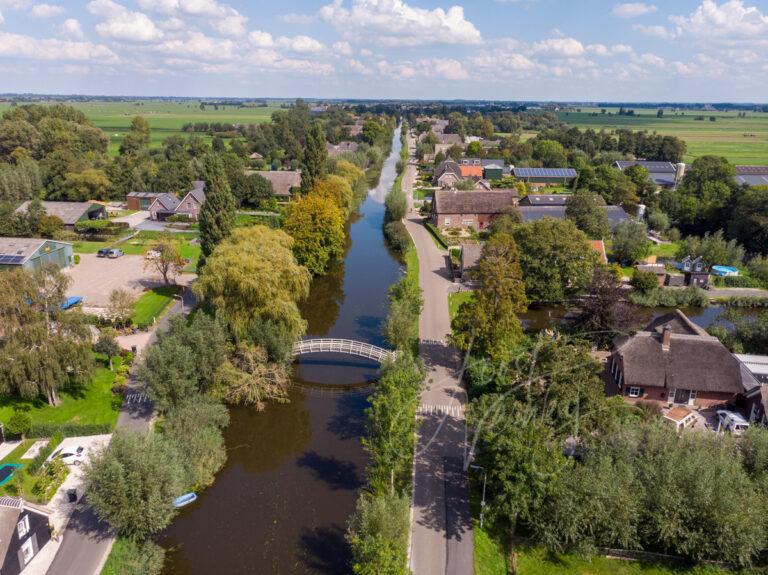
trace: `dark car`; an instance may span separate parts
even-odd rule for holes
[[[101,248],[103,249],[99,249],[96,255],[101,258],[105,257],[109,257],[108,256],[110,250],[107,248]]]

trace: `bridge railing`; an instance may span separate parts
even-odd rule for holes
[[[295,356],[314,353],[339,353],[353,355],[375,360],[380,363],[397,352],[395,352],[367,343],[354,340],[338,338],[307,338],[299,341],[294,344],[292,355]]]

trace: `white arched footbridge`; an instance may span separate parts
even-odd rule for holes
[[[369,359],[382,363],[386,359],[394,356],[396,352],[355,340],[332,338],[307,338],[301,340],[294,344],[292,353],[293,357],[316,353],[336,353],[352,355]]]

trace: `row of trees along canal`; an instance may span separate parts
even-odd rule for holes
[[[365,151],[332,160],[327,158],[322,126],[315,121],[305,145],[301,195],[286,207],[280,230],[259,225],[235,228],[235,203],[220,160],[214,154],[205,158],[206,201],[200,215],[201,258],[195,292],[201,304],[191,318],[174,317],[167,332],[159,334],[157,342],[146,351],[138,373],[158,411],[159,424],[146,434],[118,430],[108,448],[86,468],[89,500],[99,516],[115,528],[132,557],[123,572],[158,573],[162,567],[164,551],[151,540],[174,519],[173,499],[189,490],[199,491],[212,484],[226,457],[222,432],[229,420],[226,404],[251,406],[256,410],[269,409],[268,403],[288,401],[291,346],[307,329],[297,304],[309,294],[312,274],[321,275],[344,250],[346,220],[365,195],[369,181],[377,179],[389,147],[393,121],[385,116],[374,118],[379,127],[377,142]]]

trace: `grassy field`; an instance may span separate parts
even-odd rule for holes
[[[134,325],[147,325],[160,318],[168,306],[181,291],[181,287],[177,286],[160,286],[146,292],[134,303],[134,312],[131,318]]]
[[[159,147],[166,137],[177,134],[188,135],[180,130],[185,123],[208,122],[252,124],[269,122],[272,113],[280,108],[276,105],[257,108],[240,108],[233,106],[219,106],[218,111],[212,106],[206,106],[205,110],[200,110],[200,101],[178,101],[143,100],[119,102],[65,102],[84,112],[93,123],[107,133],[110,139],[109,154],[116,155],[123,137],[127,131],[134,116],[143,115],[151,126],[151,147]],[[10,107],[10,103],[4,102],[0,105],[0,114]],[[202,132],[200,136],[207,140],[211,138]]]
[[[68,423],[91,424],[115,424],[122,401],[120,397],[114,396],[112,392],[115,376],[115,372],[111,371],[101,362],[90,384],[78,393],[71,393],[64,391],[60,394],[60,405],[53,407],[41,400],[31,401],[5,397],[0,400],[0,422],[7,423],[14,411],[19,408],[29,408],[29,413],[34,424],[40,423],[61,424]],[[120,364],[121,358],[114,358],[114,365],[115,371]]]
[[[601,114],[599,108],[581,108],[581,112],[557,112],[559,119],[570,125],[582,128],[604,129],[609,130],[620,128],[639,130],[655,131],[661,134],[677,136],[687,142],[688,152],[684,159],[688,164],[701,155],[713,154],[723,156],[737,164],[768,164],[768,113],[748,112],[746,117],[738,117],[736,112],[688,111],[676,113],[666,109],[663,118],[656,118],[656,109],[635,109],[635,116],[617,116],[618,108],[607,108],[609,113]],[[704,120],[695,120],[694,117],[704,115]],[[709,121],[709,116],[715,116],[716,122]]]

